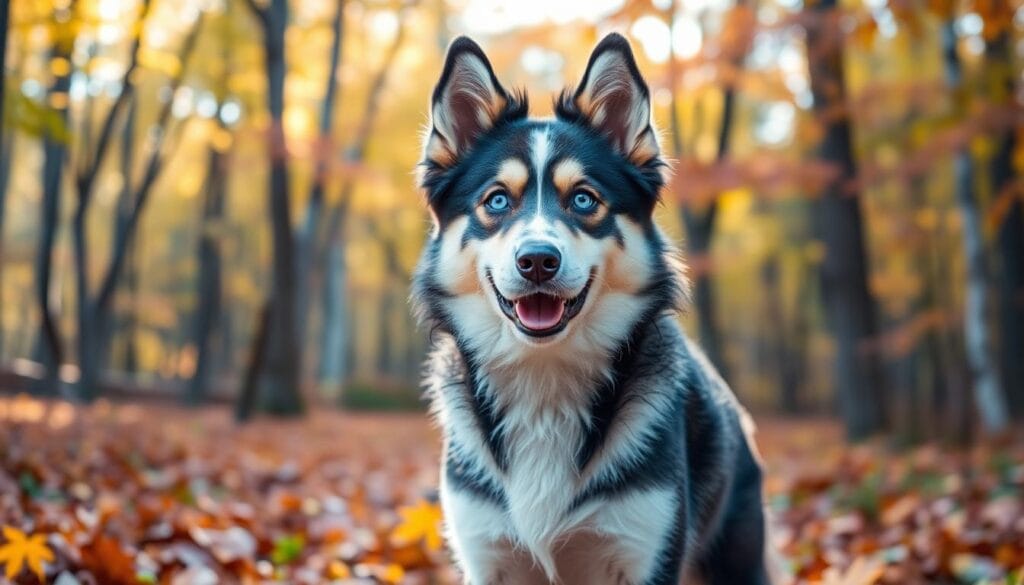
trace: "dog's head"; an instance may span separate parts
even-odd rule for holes
[[[578,86],[557,97],[555,119],[528,119],[526,94],[504,89],[484,53],[474,41],[463,37],[453,42],[431,101],[431,126],[425,140],[421,180],[435,224],[417,270],[414,297],[428,323],[454,334],[459,342],[509,363],[525,355],[560,353],[565,347],[584,360],[588,349],[607,353],[623,343],[639,321],[675,305],[683,283],[652,217],[663,182],[664,165],[651,121],[649,92],[625,38],[613,33],[599,43]]]

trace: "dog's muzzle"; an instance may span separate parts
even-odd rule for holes
[[[532,337],[542,338],[556,334],[563,330],[570,321],[579,314],[584,305],[596,272],[592,270],[587,282],[579,294],[569,298],[545,292],[536,292],[513,299],[508,298],[501,294],[488,270],[487,276],[503,314],[522,332]]]

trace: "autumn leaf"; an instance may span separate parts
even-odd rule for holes
[[[873,585],[882,575],[884,571],[884,564],[876,559],[861,557],[855,560],[851,566],[844,571],[832,568],[825,571],[822,585]]]
[[[302,535],[290,535],[279,538],[275,541],[273,550],[271,554],[272,561],[277,565],[281,565],[290,564],[300,557],[305,546],[305,540]]]
[[[0,564],[5,565],[5,575],[7,579],[12,579],[21,572],[26,564],[38,578],[40,582],[44,581],[45,576],[43,568],[43,561],[53,562],[54,558],[53,553],[45,543],[45,535],[35,535],[29,536],[14,527],[4,525],[2,530],[6,543],[0,547]]]
[[[442,519],[442,514],[439,504],[421,501],[414,506],[410,506],[399,509],[399,514],[402,520],[392,533],[392,538],[402,543],[408,543],[422,540],[431,551],[439,550],[442,544],[441,540],[440,527]]]

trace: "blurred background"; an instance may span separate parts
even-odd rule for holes
[[[1024,9],[1018,0],[604,0],[577,3],[516,0],[16,0],[7,7],[0,165],[0,368],[4,389],[90,401],[102,396],[234,404],[241,419],[259,411],[294,415],[312,408],[419,409],[418,375],[428,342],[408,313],[408,281],[429,223],[413,178],[428,101],[449,41],[463,33],[481,42],[506,86],[529,88],[535,115],[551,114],[550,97],[579,78],[591,48],[602,35],[617,30],[631,38],[652,91],[655,118],[676,173],[657,215],[671,237],[684,245],[695,291],[685,321],[745,403],[757,412],[840,416],[853,439],[884,430],[898,440],[963,439],[980,430],[999,432],[1024,411],[1024,150],[1021,102]]]
[[[577,81],[595,42],[612,30],[629,36],[651,89],[654,115],[675,174],[656,213],[671,238],[685,249],[694,293],[683,321],[758,420],[776,545],[796,583],[825,585],[1024,584],[1024,444],[1020,432],[1024,401],[1024,1],[1003,0],[0,0],[3,74],[0,156],[0,560],[7,582],[76,584],[355,583],[449,584],[459,582],[439,533],[442,512],[436,501],[439,438],[422,411],[417,377],[429,343],[410,317],[408,282],[430,222],[413,177],[432,88],[452,38],[468,33],[483,45],[504,85],[529,89],[534,115],[550,115],[552,95]]]

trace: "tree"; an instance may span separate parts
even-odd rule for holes
[[[205,401],[214,361],[211,340],[219,322],[222,308],[222,266],[218,228],[222,225],[227,192],[227,163],[230,155],[216,145],[211,145],[209,149],[207,178],[203,191],[200,235],[198,248],[199,272],[197,287],[198,308],[195,317],[195,344],[197,356],[196,369],[189,383],[189,390],[185,400],[191,405],[199,405]],[[221,130],[226,131],[223,122],[219,122]]]
[[[111,307],[114,294],[127,258],[134,246],[134,235],[154,185],[169,155],[168,136],[171,130],[169,125],[173,100],[167,100],[159,110],[154,128],[156,137],[143,171],[142,179],[133,189],[126,218],[116,224],[112,256],[95,292],[89,284],[87,261],[90,243],[86,231],[86,216],[93,202],[94,188],[117,123],[123,117],[135,90],[135,77],[141,40],[136,33],[130,52],[129,63],[122,80],[122,89],[103,119],[96,145],[89,140],[91,120],[92,102],[88,104],[83,119],[75,184],[77,201],[72,225],[78,313],[78,351],[80,375],[77,387],[77,398],[87,401],[97,397],[100,368],[107,363],[111,328]],[[178,57],[179,68],[169,83],[170,95],[175,93],[183,81],[188,61],[195,47],[203,18],[201,12],[180,46]],[[150,0],[143,0],[139,22],[144,22],[150,10]]]
[[[381,324],[377,342],[377,373],[382,376],[397,379],[404,375],[412,373],[406,371],[409,357],[407,351],[405,355],[399,355],[394,334],[394,318],[397,309],[403,313],[403,324],[409,333],[409,339],[405,340],[407,344],[414,346],[413,340],[415,328],[411,312],[404,307],[402,300],[406,293],[404,284],[411,281],[412,275],[402,263],[398,245],[398,235],[386,229],[384,223],[394,223],[395,217],[386,215],[379,221],[367,221],[364,225],[374,240],[378,242],[384,257],[384,285],[380,297],[379,319]]]
[[[6,68],[5,70],[7,38],[9,26],[8,25],[10,9],[9,0],[0,0],[0,105],[4,104],[5,89],[6,83]],[[3,116],[0,116],[0,134],[2,134],[3,126]],[[0,217],[2,217],[2,212],[0,212]]]
[[[199,264],[196,293],[198,306],[195,312],[193,329],[196,354],[196,368],[190,380],[185,398],[186,403],[195,406],[205,402],[216,358],[225,359],[226,355],[214,353],[212,341],[217,330],[224,335],[222,324],[223,302],[221,238],[223,230],[228,181],[228,169],[231,153],[218,143],[216,136],[226,136],[228,132],[224,114],[224,108],[229,96],[229,80],[231,76],[231,48],[226,40],[230,38],[227,24],[233,14],[230,1],[227,10],[221,21],[222,25],[219,35],[222,42],[218,71],[220,82],[216,93],[219,106],[216,118],[217,133],[208,148],[206,177],[202,198],[199,243],[197,250]]]
[[[255,0],[247,0],[247,4],[262,28],[268,111],[270,116],[268,159],[270,169],[268,188],[268,210],[273,242],[271,295],[268,304],[268,325],[264,341],[267,347],[252,350],[264,357],[258,361],[261,407],[269,413],[285,416],[300,415],[304,410],[299,378],[301,359],[296,305],[296,261],[294,236],[292,230],[289,189],[289,157],[283,126],[285,77],[287,69],[285,39],[289,15],[288,0],[272,0],[265,8],[256,4]]]
[[[4,216],[12,155],[13,135],[9,130],[5,132],[4,118],[7,111],[4,100],[6,81],[6,72],[5,65],[9,12],[10,8],[8,0],[1,0],[0,5],[0,259],[3,258],[3,237]],[[2,315],[0,315],[0,356],[2,356],[4,333]],[[0,266],[0,290],[2,290],[2,266]]]
[[[73,1],[69,6],[57,10],[63,13],[53,15],[58,25],[53,28],[55,36],[52,40],[49,59],[55,75],[48,93],[48,101],[53,117],[58,123],[44,126],[43,141],[43,152],[41,214],[35,271],[36,296],[40,315],[40,357],[45,369],[44,392],[55,392],[58,379],[58,370],[64,359],[63,344],[51,303],[50,295],[54,247],[58,226],[63,172],[67,151],[68,136],[66,130],[68,121],[67,100],[69,94],[71,75],[70,57],[74,41],[72,18],[77,4]]]
[[[1008,202],[1001,215],[996,237],[999,278],[999,328],[1001,374],[1012,414],[1017,417],[1024,417],[1024,348],[1024,196],[1024,186],[1014,183],[1018,180],[1013,161],[1017,148],[1017,130],[1012,123],[995,129],[996,152],[991,162],[990,177],[995,200]],[[1007,5],[1002,16],[1005,20],[1001,28],[986,44],[986,62],[994,103],[1003,108],[1012,108],[1015,104],[1017,68],[1013,66],[1012,41],[1010,23],[1013,17],[1012,10]]]
[[[971,371],[975,404],[987,432],[1001,432],[1007,427],[1008,419],[998,367],[992,345],[994,334],[990,325],[990,302],[991,281],[985,247],[981,212],[975,193],[975,165],[967,144],[963,144],[954,155],[955,188],[957,201],[963,220],[963,243],[967,272],[964,324],[966,357]],[[964,88],[964,74],[957,48],[957,38],[953,18],[948,18],[943,25],[943,39],[946,83],[953,94],[953,100],[960,120],[967,109],[967,95]]]
[[[730,13],[719,44],[722,52],[720,67],[727,69],[723,86],[721,115],[718,132],[715,164],[721,164],[729,154],[736,99],[735,73],[740,69],[752,35],[748,8],[743,0],[739,0]],[[697,316],[702,347],[724,378],[729,378],[717,316],[711,270],[701,269],[692,273],[693,300]],[[717,197],[702,206],[692,201],[684,201],[680,209],[686,234],[685,244],[690,259],[700,259],[705,266],[709,256],[718,206]],[[678,159],[683,153],[682,129],[678,109],[678,66],[673,48],[670,52],[669,68],[670,98],[670,116],[673,156]],[[674,38],[677,2],[673,2],[668,13],[670,38]]]
[[[135,149],[136,145],[135,135],[138,100],[134,98],[127,109],[123,126],[120,151],[121,175],[123,179],[118,201],[115,229],[117,234],[123,232],[131,217],[132,207],[132,178],[134,174]],[[135,373],[137,362],[137,350],[135,342],[136,317],[138,293],[137,261],[133,253],[127,262],[123,277],[125,292],[131,296],[132,301],[129,308],[120,320],[118,327],[123,331],[125,341],[124,345],[123,364],[125,371],[130,374]],[[111,255],[115,254],[117,250],[111,250]]]
[[[332,44],[323,97],[321,101],[317,142],[322,146],[316,158],[313,180],[310,190],[303,222],[297,237],[297,245],[299,252],[299,265],[300,299],[298,309],[303,332],[308,331],[312,296],[315,252],[317,240],[322,228],[322,221],[328,174],[328,153],[333,151],[332,131],[334,124],[334,113],[337,107],[338,79],[338,70],[342,62],[342,51],[344,44],[344,0],[339,0],[337,8],[332,24]]]
[[[318,265],[325,267],[322,283],[323,325],[321,333],[321,356],[319,364],[319,378],[322,382],[343,383],[348,367],[350,321],[348,313],[347,280],[345,261],[345,226],[355,186],[354,177],[347,177],[343,183],[338,201],[329,212],[320,249],[316,256]],[[378,69],[370,82],[370,87],[355,134],[345,152],[345,162],[353,167],[362,163],[377,119],[381,97],[386,86],[389,75],[404,41],[407,23],[407,14],[416,4],[408,1],[403,6],[399,15],[398,28]]]
[[[824,127],[824,134],[818,149],[819,157],[834,168],[834,174],[817,198],[814,211],[818,237],[825,244],[826,252],[820,268],[822,298],[828,323],[835,337],[836,349],[834,381],[839,405],[850,439],[862,439],[883,428],[881,381],[878,353],[871,346],[876,336],[875,305],[868,289],[868,267],[859,194],[852,185],[857,173],[852,144],[851,126],[846,106],[842,36],[835,0],[821,0],[806,7],[809,73],[815,113]]]

